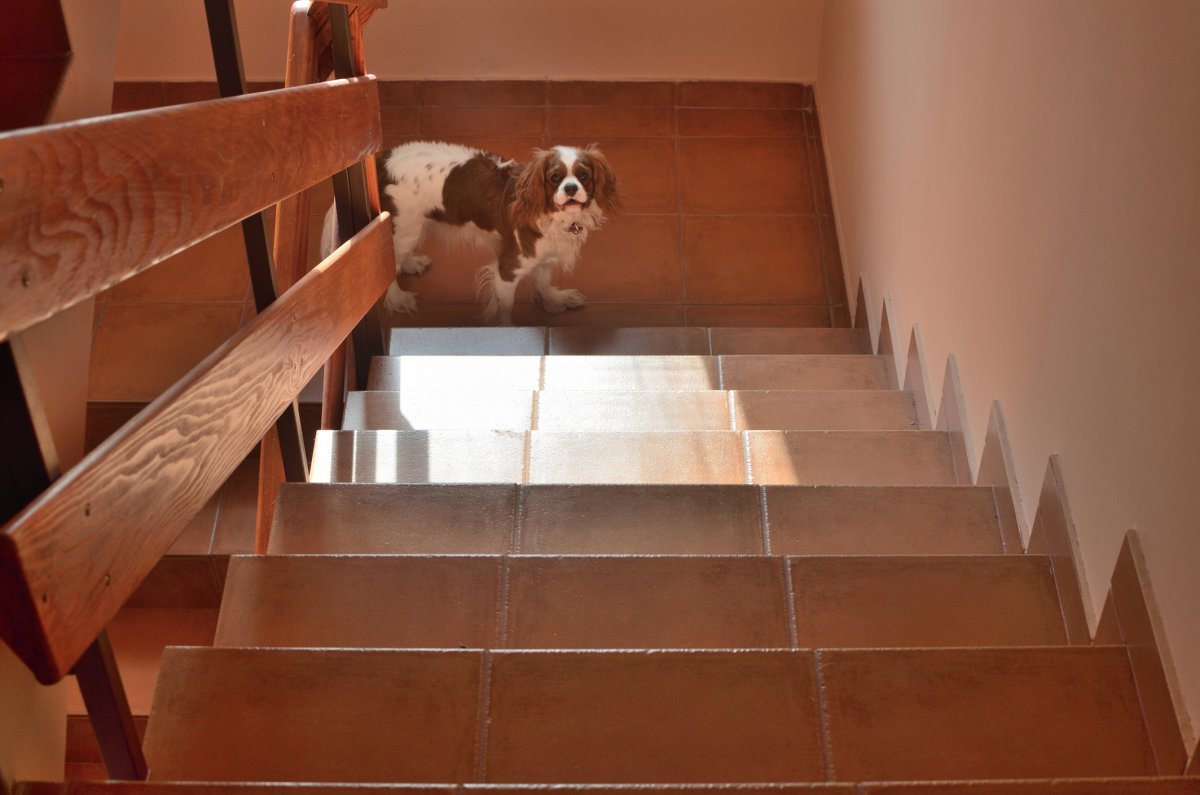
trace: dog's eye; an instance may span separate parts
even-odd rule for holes
[[[578,174],[578,179],[583,182],[586,182],[590,177],[590,173],[583,171]]]
[[[551,184],[557,185],[561,183],[563,179],[561,175],[557,174],[552,174],[550,178]]]

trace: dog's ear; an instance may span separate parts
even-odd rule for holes
[[[536,218],[547,213],[549,199],[546,193],[546,180],[545,175],[547,163],[553,152],[534,148],[532,160],[517,175],[513,200],[510,206],[510,211],[515,229],[525,226],[536,226]]]
[[[597,145],[593,143],[588,145],[584,150],[592,162],[594,184],[593,191],[595,202],[607,213],[612,213],[620,208],[620,199],[617,187],[617,178],[609,162]]]

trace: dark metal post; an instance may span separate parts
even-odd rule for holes
[[[233,0],[204,0],[210,39],[221,97],[239,96],[246,93],[241,51]],[[256,310],[260,314],[276,299],[278,292],[265,214],[257,213],[244,219],[241,224]],[[275,422],[286,479],[292,482],[306,482],[308,473],[307,453],[304,445],[298,406],[294,400]]]
[[[76,664],[74,671],[110,777],[122,780],[145,780],[147,776],[147,765],[128,704],[118,669],[106,631],[102,631]]]

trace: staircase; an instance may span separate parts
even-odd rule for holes
[[[867,333],[853,329],[515,329],[394,329],[388,357],[373,360],[369,390],[349,396],[343,430],[319,433],[310,483],[282,487],[268,554],[231,560],[214,647],[166,650],[145,739],[151,779],[161,782],[393,782],[466,786],[530,784],[777,784],[844,792],[960,792],[953,784],[860,785],[864,782],[1007,780],[972,792],[1200,792],[1196,780],[1153,778],[1156,769],[1125,647],[1069,645],[1048,558],[1004,547],[993,489],[964,485],[947,434],[920,428],[910,395],[892,388],[884,358],[871,355]]]

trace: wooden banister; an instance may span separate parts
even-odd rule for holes
[[[375,78],[365,77],[212,101],[151,110],[0,135],[0,295],[0,340],[134,275],[181,250],[373,153],[382,142]]]
[[[0,635],[44,684],[61,680],[167,550],[198,509],[210,498],[382,293],[394,275],[390,217],[384,213],[375,220],[93,452],[4,527],[0,539]]]

